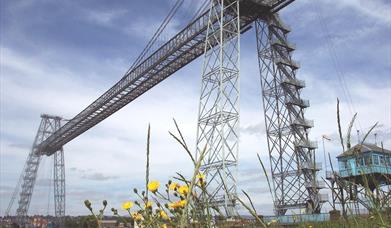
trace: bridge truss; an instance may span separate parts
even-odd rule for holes
[[[9,215],[14,201],[15,201],[18,195],[18,190],[20,189],[18,204],[18,207],[16,211],[17,219],[18,224],[27,224],[27,215],[31,200],[38,172],[38,169],[43,156],[37,152],[37,146],[60,128],[62,118],[57,116],[41,115],[41,121],[31,150],[29,154],[15,192],[13,194],[5,215]],[[62,148],[55,152],[53,157],[54,161],[53,178],[55,214],[57,220],[56,222],[62,226],[65,213],[65,171],[64,152]]]
[[[63,152],[62,147],[67,143],[105,119],[204,53],[204,64],[202,70],[202,81],[197,132],[197,155],[206,144],[208,151],[202,165],[202,169],[207,175],[208,187],[211,197],[207,200],[217,206],[223,208],[227,215],[233,215],[236,196],[236,170],[239,148],[239,123],[240,35],[250,30],[251,26],[255,23],[265,118],[274,191],[274,204],[277,214],[285,214],[288,209],[306,208],[308,213],[319,213],[321,205],[316,177],[318,169],[314,162],[315,145],[308,138],[308,129],[312,127],[312,122],[304,119],[304,109],[309,106],[308,101],[300,99],[300,92],[305,83],[295,77],[299,66],[290,56],[295,47],[287,42],[287,36],[289,29],[283,25],[277,13],[295,0],[210,0],[210,7],[193,20],[182,30],[153,53],[128,70],[123,78],[90,105],[62,126],[57,124],[44,134],[39,129],[32,151],[29,156],[21,179],[22,187],[17,214],[21,217],[26,216],[30,202],[40,158],[44,155],[50,156],[54,154],[57,162],[55,170],[57,180],[55,187],[56,216],[62,217],[65,212],[65,182]],[[57,117],[53,118],[45,115],[40,123],[59,122]]]
[[[309,101],[301,99],[301,91],[305,86],[304,81],[300,80],[296,77],[296,73],[299,68],[299,64],[292,59],[291,54],[295,49],[294,45],[290,44],[287,39],[287,34],[291,31],[288,27],[282,23],[277,14],[270,14],[266,20],[258,20],[254,23],[256,24],[257,48],[262,89],[265,122],[270,161],[274,190],[274,202],[275,210],[278,215],[284,215],[288,209],[304,208],[309,213],[320,213],[321,205],[321,200],[318,193],[321,187],[320,182],[316,180],[316,173],[321,168],[315,162],[315,155],[316,143],[309,140],[308,135],[309,129],[313,127],[313,122],[304,118],[304,110],[309,107]]]

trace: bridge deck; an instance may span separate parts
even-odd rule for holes
[[[131,69],[113,86],[85,109],[70,120],[39,145],[37,145],[36,150],[38,154],[43,154],[50,155],[59,150],[62,146],[102,121],[150,89],[177,71],[191,62],[204,53],[204,44],[209,17],[209,11],[206,11],[187,26],[166,43],[137,66]],[[267,13],[274,13],[295,0],[243,0],[241,3],[241,24],[242,32],[248,31],[248,25],[258,18],[264,17]],[[216,19],[213,23],[217,23]]]

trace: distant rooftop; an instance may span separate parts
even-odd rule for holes
[[[349,156],[357,154],[359,154],[372,151],[383,153],[391,155],[391,151],[380,147],[374,144],[365,143],[363,144],[358,144],[354,146],[348,150],[337,156],[337,158]]]

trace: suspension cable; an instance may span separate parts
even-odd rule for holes
[[[314,5],[315,11],[321,28],[324,33],[324,42],[326,43],[334,69],[336,72],[343,95],[345,98],[348,104],[348,108],[352,116],[355,112],[356,114],[356,109],[350,92],[349,88],[345,79],[345,75],[339,62],[337,52],[336,54],[336,49],[332,41],[331,40],[329,29],[322,14],[322,12],[319,5],[319,0],[317,0]],[[358,118],[357,121],[360,129],[363,129],[362,128],[361,124]],[[354,126],[357,131],[358,129],[355,122]]]
[[[178,10],[181,6],[183,4],[184,0],[177,0],[173,7],[171,9],[168,14],[150,40],[147,44],[146,46],[138,57],[133,64],[132,64],[127,73],[128,73],[132,70],[143,61],[145,57],[151,50],[153,46],[159,38],[167,26]]]

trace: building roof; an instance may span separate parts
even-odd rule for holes
[[[361,153],[369,152],[372,151],[381,153],[390,154],[391,156],[391,151],[380,147],[374,144],[365,143],[363,144],[358,144],[354,146],[348,150],[337,156],[337,158],[349,156]]]

